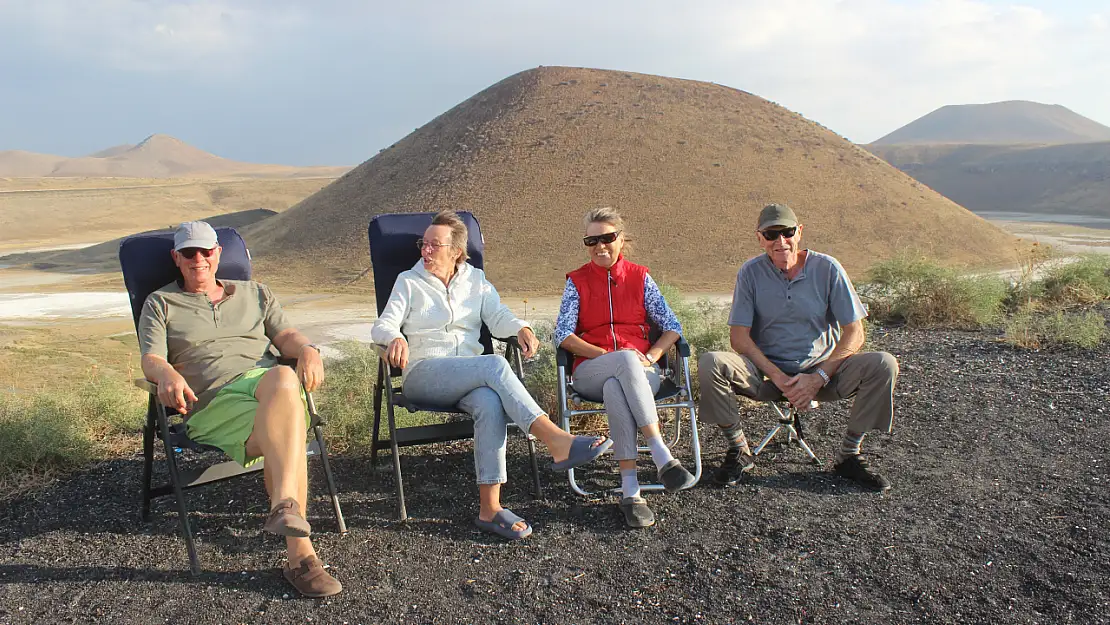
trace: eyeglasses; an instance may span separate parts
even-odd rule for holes
[[[434,252],[437,248],[444,247],[449,247],[452,245],[449,243],[438,243],[430,241],[426,241],[422,238],[418,238],[416,243],[417,248],[421,250],[428,249]]]
[[[189,248],[184,248],[177,251],[179,255],[187,259],[194,259],[199,254],[206,258],[211,257],[219,247],[209,248],[211,249],[191,247]]]
[[[760,233],[766,241],[776,241],[780,236],[789,239],[793,238],[797,231],[797,226],[783,229],[761,231]]]
[[[584,245],[588,247],[593,247],[600,243],[604,243],[606,244],[613,243],[621,233],[621,231],[617,231],[599,235],[587,236],[583,238]]]

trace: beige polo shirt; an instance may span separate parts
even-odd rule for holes
[[[214,305],[205,293],[185,293],[176,281],[148,295],[140,317],[138,333],[141,355],[152,354],[165,358],[185,379],[200,399],[193,411],[203,408],[221,387],[249,369],[277,365],[277,359],[269,349],[273,337],[291,326],[274,296],[266,286],[252,281],[224,280],[225,298]]]

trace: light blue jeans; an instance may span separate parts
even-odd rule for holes
[[[659,370],[656,366],[645,368],[636,353],[628,350],[620,350],[583,361],[574,371],[573,389],[587,399],[602,400],[606,410],[615,460],[631,460],[637,458],[637,429],[659,422],[654,396],[662,384]]]
[[[474,423],[474,459],[478,484],[500,484],[507,481],[505,450],[508,424],[511,420],[527,434],[536,418],[546,414],[530,395],[505,358],[498,355],[482,355],[470,357],[444,357],[422,360],[408,370],[403,387],[404,394],[411,402],[435,405],[452,405],[472,416]]]

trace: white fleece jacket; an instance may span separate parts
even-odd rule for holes
[[[482,355],[483,348],[479,341],[481,323],[485,322],[494,337],[511,337],[530,324],[515,317],[509,308],[501,302],[497,291],[485,277],[484,272],[466,263],[462,264],[448,286],[427,271],[422,260],[398,276],[386,305],[371,329],[371,339],[378,344],[387,345],[397,338],[404,337],[409,344],[409,362],[405,375],[417,363],[427,358]]]

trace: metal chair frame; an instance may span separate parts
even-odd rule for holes
[[[695,482],[700,481],[702,470],[700,443],[697,426],[696,409],[692,394],[692,384],[689,365],[690,346],[681,336],[672,350],[676,357],[669,353],[659,360],[663,382],[655,396],[656,410],[675,410],[670,439],[663,435],[666,443],[672,450],[681,438],[683,409],[688,412]],[[571,432],[571,418],[579,416],[607,413],[603,405],[595,408],[574,408],[587,402],[601,405],[601,399],[584,398],[573,389],[573,375],[569,373],[574,356],[562,348],[557,348],[558,397],[561,425],[567,432]],[[620,486],[597,491],[588,491],[579,484],[575,475],[575,469],[567,471],[570,488],[581,497],[620,492]],[[640,485],[642,491],[656,491],[665,489],[662,484],[652,482]],[[637,449],[639,453],[651,452],[649,447],[638,444]]]
[[[397,428],[396,422],[396,408],[404,408],[411,413],[423,411],[454,415],[467,415],[455,406],[437,406],[416,404],[405,397],[401,386],[397,381],[401,375],[401,370],[389,364],[385,357],[385,346],[377,345],[380,360],[377,379],[374,389],[374,418],[372,448],[372,465],[377,466],[379,451],[387,447],[391,450],[394,478],[396,486],[399,521],[408,519],[401,469],[399,447],[472,439],[474,435],[473,421],[469,418],[438,424]],[[495,339],[505,345],[505,356],[514,372],[519,378],[523,379],[523,363],[521,350],[516,337]],[[535,437],[524,432],[528,445],[530,466],[533,480],[533,496],[539,499],[542,495],[536,451]],[[381,421],[383,397],[385,402],[389,439],[381,439]],[[389,371],[387,382],[385,371]]]
[[[769,401],[765,403],[777,414],[777,421],[753,450],[753,456],[758,456],[780,431],[785,431],[787,435],[786,445],[795,444],[803,450],[813,464],[821,466],[822,462],[814,453],[804,438],[804,434],[802,413],[792,406],[787,406],[785,410],[777,402]]]

